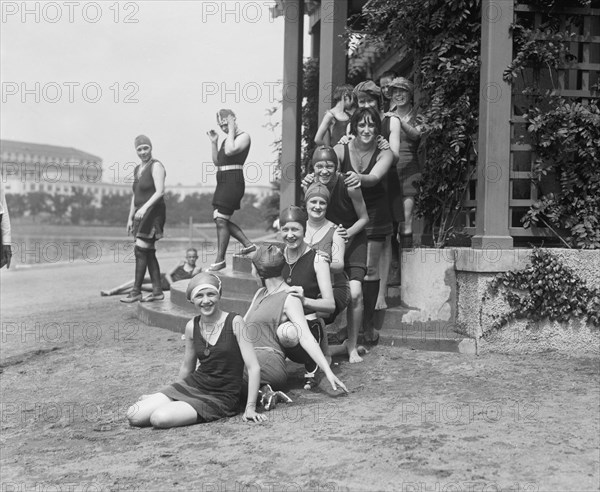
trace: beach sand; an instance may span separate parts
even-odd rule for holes
[[[218,422],[162,431],[129,428],[124,411],[141,396],[175,380],[184,349],[180,336],[164,329],[146,326],[135,319],[135,307],[118,302],[118,297],[100,297],[99,291],[132,278],[134,264],[103,257],[96,263],[81,261],[59,266],[38,266],[1,271],[2,342],[1,347],[1,491],[112,490],[295,491],[518,491],[599,490],[600,394],[598,358],[569,358],[551,353],[532,355],[487,354],[479,357],[452,353],[422,352],[390,347],[375,347],[358,366],[341,361],[333,369],[352,392],[346,397],[332,395],[324,381],[317,391],[305,392],[296,378],[289,393],[295,403],[276,407],[265,424],[247,424],[239,416]],[[181,255],[158,253],[163,269],[175,263]]]

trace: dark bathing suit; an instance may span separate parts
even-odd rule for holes
[[[225,142],[224,140],[218,152],[217,161],[217,186],[214,193],[212,204],[214,208],[224,215],[232,215],[234,211],[240,209],[242,199],[245,192],[245,184],[243,170],[243,166],[249,153],[250,144],[246,149],[239,153],[229,156],[225,155]],[[235,169],[230,169],[220,170],[225,166],[235,166]]]
[[[199,364],[195,371],[183,380],[163,388],[159,392],[177,401],[183,401],[191,405],[197,412],[199,421],[207,422],[235,415],[238,411],[238,406],[242,384],[242,378],[244,367],[244,362],[233,329],[232,322],[237,313],[228,313],[223,327],[215,345],[208,344],[209,356],[205,355],[207,343],[200,333],[200,316],[194,317],[193,339],[196,356]]]

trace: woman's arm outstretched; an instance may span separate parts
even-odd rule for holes
[[[256,406],[260,380],[260,366],[253,346],[247,334],[247,328],[245,323],[241,316],[236,316],[233,321],[233,330],[248,372],[248,398],[243,416],[244,421],[252,420],[258,422],[267,420],[266,416],[256,412]]]

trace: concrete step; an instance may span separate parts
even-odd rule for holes
[[[165,292],[165,299],[161,301],[156,301],[148,303],[138,303],[137,310],[137,318],[141,321],[148,325],[162,327],[178,333],[183,333],[186,325],[189,320],[197,315],[197,311],[193,305],[186,301],[184,305],[173,303],[169,292]],[[221,297],[221,306],[224,311],[237,313],[243,316],[246,312],[250,305],[251,299],[244,299],[225,297]]]
[[[454,325],[450,323],[402,323],[402,316],[409,310],[399,307],[386,309],[383,319],[383,323],[379,332],[380,336],[379,343],[383,345],[411,348],[417,350],[467,353],[475,353],[474,341],[463,336],[453,331]],[[165,293],[165,300],[148,303],[139,303],[137,309],[137,316],[139,320],[149,325],[162,327],[178,333],[183,333],[187,322],[197,314],[193,305],[187,302],[183,305],[172,303],[170,293]],[[234,312],[244,315],[250,304],[251,299],[245,299],[222,297],[222,307],[225,311]]]
[[[248,300],[248,306],[254,294],[260,286],[260,281],[251,274],[245,273],[233,272],[227,268],[223,270],[215,273],[221,279],[223,291],[231,298],[236,298]],[[186,297],[186,291],[189,280],[185,279],[174,283],[171,287],[171,296],[170,298],[172,303],[181,306],[185,306],[189,303]]]
[[[379,332],[380,336],[379,343],[388,346],[393,346],[410,348],[414,350],[436,351],[443,352],[454,352],[470,354],[475,354],[476,350],[475,341],[452,331],[453,325],[449,324],[445,327],[437,328],[424,323],[422,327],[416,327],[412,324],[401,323],[403,324],[393,326],[385,325]]]

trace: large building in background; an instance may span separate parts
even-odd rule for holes
[[[0,140],[0,162],[4,187],[6,194],[27,194],[33,192],[44,192],[54,195],[71,195],[77,190],[94,195],[94,205],[100,206],[103,195],[116,194],[124,195],[130,193],[131,189],[130,185],[117,183],[103,182],[103,163],[102,158],[74,148],[8,140]]]
[[[104,195],[131,195],[134,163],[129,163],[122,169],[118,170],[111,166],[104,172],[102,158],[74,148],[8,140],[0,140],[0,164],[5,193],[22,195],[34,192],[45,192],[51,194],[71,195],[77,190],[94,195],[93,205],[99,207]],[[213,194],[216,184],[216,168],[210,182],[196,185],[187,185],[166,183],[167,191],[183,197],[194,194]],[[258,202],[273,192],[273,188],[268,185],[251,184],[251,182],[246,185],[246,194],[255,196]]]

